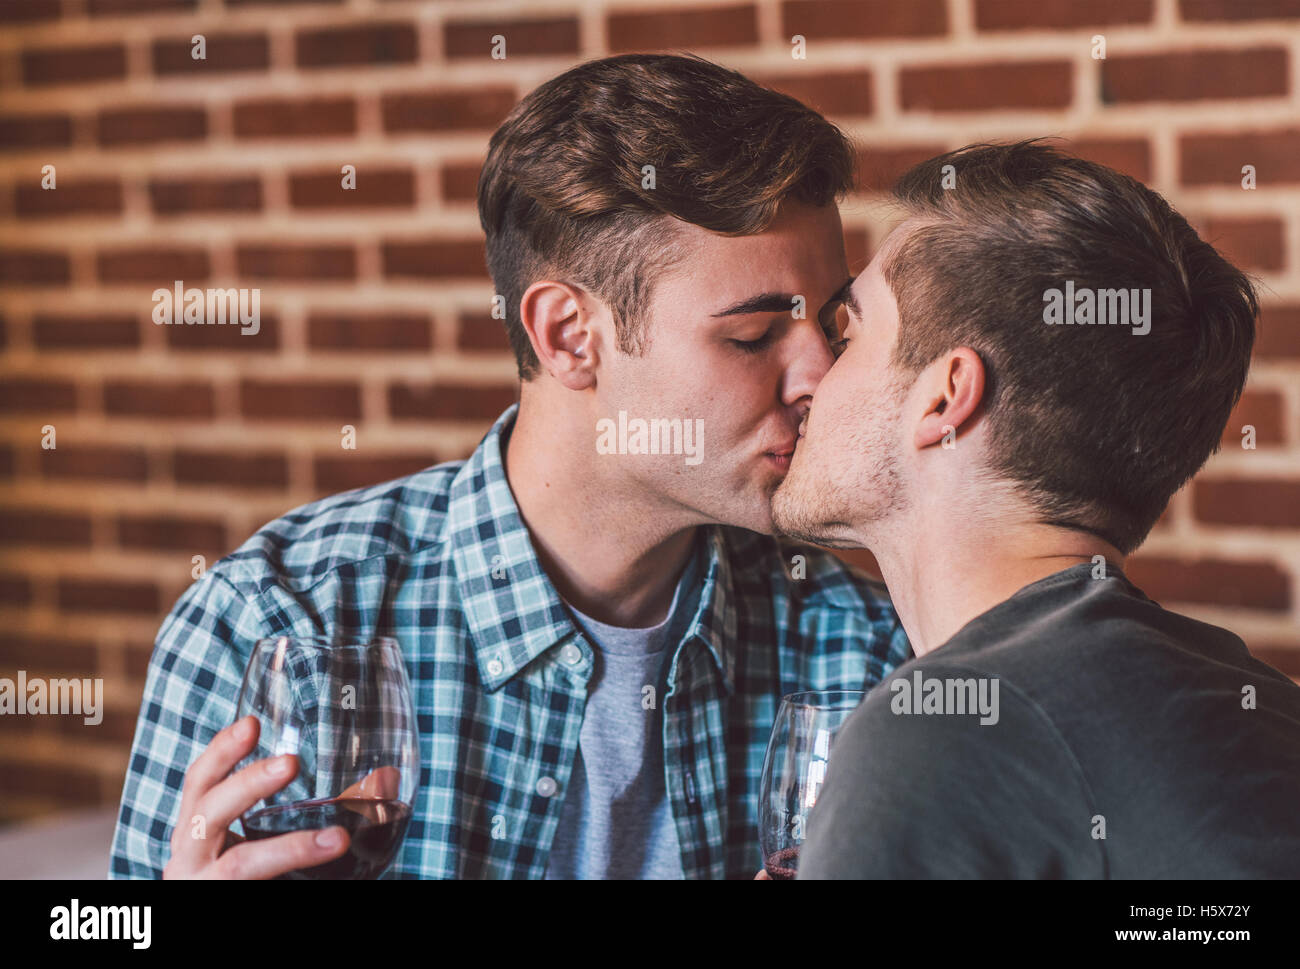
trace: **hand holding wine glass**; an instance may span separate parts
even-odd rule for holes
[[[163,877],[272,878],[378,878],[392,862],[408,826],[419,771],[418,736],[404,663],[395,641],[383,637],[372,642],[280,637],[259,641],[250,658],[239,697],[240,721],[218,734],[186,775],[181,815],[172,838],[173,853]],[[183,825],[193,810],[220,836],[200,839],[188,837]],[[227,830],[235,817],[241,818],[246,840]]]

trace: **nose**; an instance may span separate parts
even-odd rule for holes
[[[817,320],[802,320],[791,332],[789,354],[786,360],[781,391],[781,401],[788,407],[798,407],[805,412],[817,386],[833,364],[834,358],[824,333]]]

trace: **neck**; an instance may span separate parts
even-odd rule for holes
[[[666,617],[676,585],[691,552],[697,528],[689,522],[673,521],[671,514],[656,515],[644,495],[631,494],[628,484],[610,478],[606,465],[596,461],[590,437],[580,419],[561,419],[521,405],[512,431],[503,446],[507,478],[542,565],[561,596],[579,611],[605,624],[635,628],[656,625]]]
[[[918,657],[943,645],[966,624],[1036,581],[1073,566],[1090,562],[1098,555],[1105,557],[1107,572],[1123,568],[1124,558],[1114,546],[1091,534],[1030,522],[1014,523],[992,519],[956,523],[927,515],[917,516],[928,526],[898,531],[903,540],[886,537],[872,547],[903,626]]]

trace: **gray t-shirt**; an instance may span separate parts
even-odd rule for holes
[[[799,878],[1294,878],[1300,876],[1300,688],[1277,670],[1253,658],[1237,635],[1165,610],[1114,571],[1094,579],[1087,563],[1037,581],[970,622],[942,646],[901,666],[871,692],[836,736],[824,787],[809,818],[799,865]]]
[[[701,580],[696,555],[692,553],[664,622],[649,628],[625,628],[603,624],[568,606],[596,649],[596,660],[581,728],[578,751],[544,877],[548,879],[683,879],[678,837],[665,786],[662,707],[668,665],[697,608]]]

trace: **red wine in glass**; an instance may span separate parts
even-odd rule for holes
[[[351,839],[347,853],[327,863],[287,873],[283,878],[295,880],[334,879],[375,879],[388,867],[403,839],[410,820],[410,808],[400,801],[378,798],[333,798],[284,804],[258,810],[246,816],[243,821],[246,837],[251,841],[299,830],[325,828],[338,825],[346,829]]]
[[[783,696],[765,755],[759,798],[759,837],[765,871],[772,880],[792,880],[797,878],[799,852],[806,835],[805,828],[824,781],[835,734],[866,695],[857,691],[811,691]]]
[[[348,850],[337,859],[281,876],[290,879],[377,879],[393,864],[409,826],[420,773],[419,737],[405,662],[396,641],[390,637],[362,638],[281,636],[258,641],[251,654],[238,699],[237,717],[255,715],[259,724],[258,745],[234,770],[283,754],[295,754],[297,770],[288,784],[252,805],[241,817],[245,838],[253,842],[296,831],[343,826],[350,838]]]

